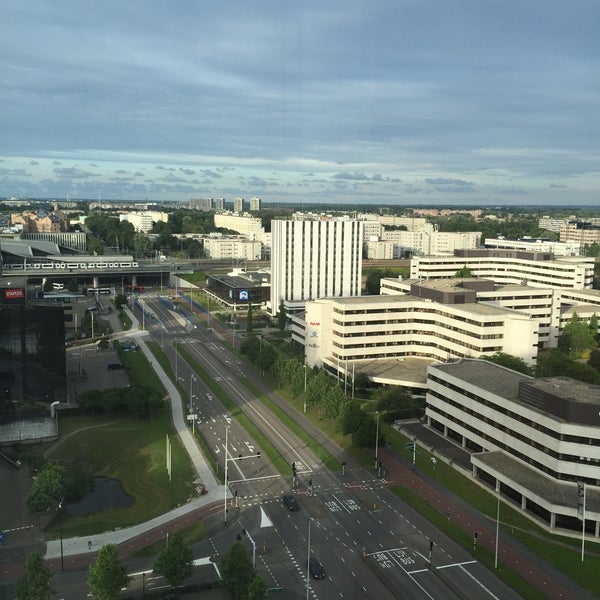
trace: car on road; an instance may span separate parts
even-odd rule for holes
[[[309,569],[310,573],[314,579],[323,579],[327,576],[324,568],[320,562],[315,556],[311,556],[309,560]]]
[[[299,503],[295,496],[291,493],[287,493],[283,495],[282,499],[289,511],[298,511],[300,507]]]

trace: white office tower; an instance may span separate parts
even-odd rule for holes
[[[271,278],[271,314],[276,315],[279,311],[279,303],[283,300],[288,312],[292,313],[304,309],[304,301],[327,297],[360,296],[361,290],[363,229],[361,221],[351,219],[315,218],[304,218],[292,220],[273,220],[271,226],[272,233]]]

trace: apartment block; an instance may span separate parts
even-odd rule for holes
[[[233,212],[236,213],[240,214],[244,212],[244,199],[240,197],[238,197],[233,199]]]

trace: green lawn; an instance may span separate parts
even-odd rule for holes
[[[169,414],[165,414],[152,420],[136,420],[132,417],[124,418],[110,424],[85,429],[73,434],[50,453],[49,458],[56,460],[67,466],[71,465],[79,467],[95,475],[119,479],[127,493],[136,499],[130,508],[103,511],[82,517],[65,516],[63,523],[63,535],[86,535],[128,526],[148,520],[186,502],[194,493],[192,482],[193,476],[190,461],[177,436],[173,434]],[[77,431],[78,426],[89,427],[89,418],[63,417],[62,426]],[[166,468],[166,437],[168,433],[171,442],[172,456],[172,477],[170,482]],[[104,417],[96,417],[96,425],[102,425]],[[115,421],[112,417],[107,417],[106,422]]]

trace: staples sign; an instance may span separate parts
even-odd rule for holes
[[[320,326],[320,322],[314,322],[312,321],[308,323],[310,324],[308,325],[313,326]]]
[[[24,293],[24,289],[20,288],[15,288],[17,289],[5,289],[4,291],[4,295],[5,299],[21,299],[25,297]]]

